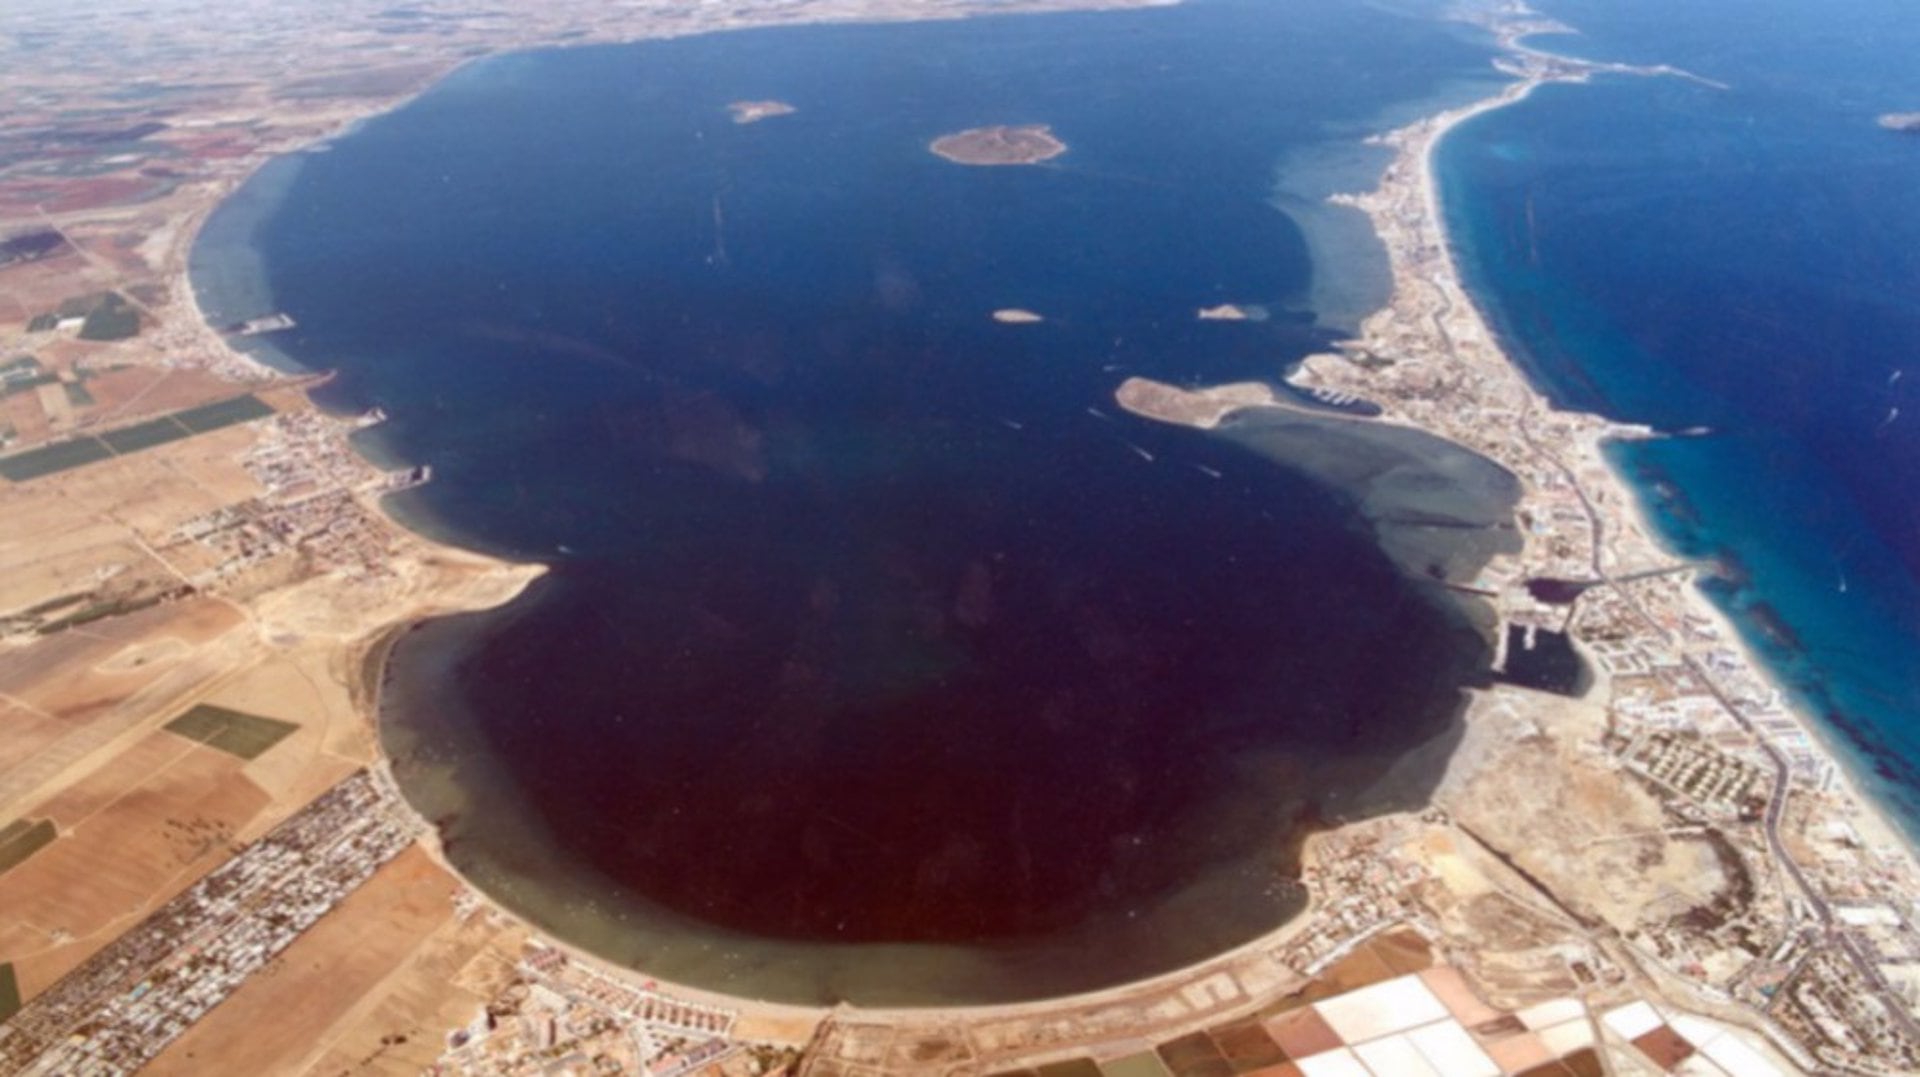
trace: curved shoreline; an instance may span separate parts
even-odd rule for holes
[[[439,806],[431,801],[422,801],[422,804],[426,804],[426,812],[423,813],[429,816],[436,816],[443,813]],[[1265,935],[1262,933],[1256,933],[1256,935],[1247,935],[1245,945],[1258,945]],[[462,850],[457,841],[450,841],[456,854],[462,854],[468,850]],[[1452,710],[1453,706],[1457,705],[1456,699],[1447,699],[1446,706]],[[473,879],[484,879],[487,874],[475,874],[469,876]],[[393,716],[399,716],[399,714],[405,714],[405,710],[396,710],[395,714],[390,714],[390,719]],[[1300,920],[1297,913],[1295,917],[1289,919],[1288,924]],[[1280,918],[1273,918],[1273,920],[1267,920],[1267,923],[1274,923]],[[397,753],[401,759],[405,758],[405,753]],[[501,893],[511,893],[511,891],[501,891]],[[405,768],[401,768],[401,772],[405,773]],[[401,651],[401,655],[405,655],[405,651]],[[457,833],[457,831],[449,831],[449,833]],[[612,950],[612,952],[618,952],[618,950]],[[405,665],[405,662],[400,663]],[[605,905],[605,902],[600,903]],[[645,969],[645,966],[640,967]]]
[[[441,846],[461,844],[459,832],[443,833],[433,820],[468,813],[460,803],[441,799],[446,790],[473,787],[447,784],[442,759],[425,759],[421,777],[408,786],[424,798],[404,797],[406,810],[431,837],[436,857],[489,907],[535,930],[548,945],[593,959],[596,968],[635,984],[658,983],[708,999],[772,1008],[772,1013],[819,1012],[959,1017],[967,1021],[1048,1013],[1067,1007],[1102,1006],[1174,988],[1239,964],[1266,967],[1289,942],[1316,927],[1316,893],[1299,881],[1316,862],[1321,841],[1351,824],[1374,826],[1415,818],[1430,806],[1426,796],[1391,796],[1395,788],[1437,788],[1465,731],[1467,695],[1463,690],[1448,701],[1433,733],[1373,771],[1370,758],[1330,765],[1364,780],[1364,796],[1326,803],[1308,820],[1274,825],[1277,840],[1265,845],[1259,863],[1292,865],[1277,872],[1274,884],[1300,902],[1270,926],[1149,970],[1111,978],[1082,977],[1087,986],[1033,989],[1022,994],[1001,989],[1002,964],[1067,959],[1114,929],[1111,921],[1094,921],[1081,939],[1066,934],[1020,950],[1016,944],[873,943],[854,946],[731,935],[702,922],[688,921],[687,943],[709,953],[740,950],[750,961],[737,969],[744,989],[725,985],[737,970],[721,962],[690,977],[671,971],[685,960],[655,962],[621,954],[620,946],[630,945],[642,955],[660,945],[652,938],[676,933],[672,921],[685,915],[663,908],[658,929],[647,928],[643,910],[632,921],[647,935],[581,935],[599,925],[581,920],[579,909],[526,903],[519,876],[553,880],[569,863],[472,861],[466,870]],[[401,677],[380,679],[401,701],[374,711],[376,724],[407,730],[396,745],[381,737],[386,773],[410,758],[405,741],[426,734],[434,744],[453,744],[455,757],[466,757],[455,741],[434,737],[435,730],[407,728],[405,698],[433,682]],[[946,996],[883,1001],[864,968],[876,960],[925,971],[957,989]],[[1189,881],[1166,902],[1176,930],[1204,908],[1208,892],[1240,867],[1238,861]],[[820,975],[767,979],[764,991],[753,988],[755,968],[778,962],[817,964]],[[434,670],[457,648],[432,635],[417,641],[416,668]],[[398,627],[389,638],[398,643],[416,627],[426,633],[471,631],[458,624],[436,619]],[[589,875],[574,895],[584,906],[605,909],[608,901]],[[813,999],[814,984],[850,984],[846,995]],[[1275,805],[1292,804],[1287,798],[1270,798]],[[1445,611],[1451,604],[1424,598]]]
[[[534,930],[533,943],[563,954],[628,987],[662,991],[702,1003],[735,1010],[743,1017],[776,1021],[796,1018],[825,1025],[841,1018],[865,1022],[910,1024],[933,1019],[971,1024],[1024,1021],[1071,1013],[1079,1020],[1095,1020],[1102,1011],[1132,1014],[1155,1000],[1193,990],[1195,984],[1224,975],[1273,979],[1277,952],[1312,929],[1321,903],[1311,887],[1299,885],[1305,899],[1298,911],[1276,927],[1229,948],[1167,970],[1104,987],[1004,1002],[873,1005],[850,1002],[807,1004],[722,991],[666,977],[603,955],[552,931],[469,880],[448,856],[438,826],[420,814],[402,791],[377,732],[386,680],[386,660],[401,639],[437,616],[394,623],[368,648],[363,673],[374,677],[370,705],[382,756],[373,773],[399,809],[415,822],[418,843],[436,864],[462,883],[470,896],[496,915]],[[1296,831],[1289,855],[1304,873],[1316,863],[1316,847],[1324,836],[1338,833],[1347,823],[1338,821]],[[1408,751],[1395,762],[1393,772],[1421,766],[1443,734]],[[1358,823],[1373,826],[1418,816],[1419,808],[1364,816]],[[1450,728],[1459,729],[1469,705],[1457,704]],[[1309,979],[1296,975],[1284,980],[1292,991],[1306,985]]]
[[[933,1008],[945,1012],[960,1012],[969,1017],[1007,1016],[1045,1012],[1071,1005],[1084,1005],[1138,992],[1148,992],[1217,967],[1262,948],[1276,946],[1309,925],[1313,908],[1312,904],[1272,934],[1251,940],[1239,948],[1205,959],[1187,967],[1119,987],[1081,994],[1056,997],[1037,1002],[1000,1005],[966,1006],[941,1005]],[[1395,165],[1401,164],[1410,152],[1418,160],[1419,174],[1429,221],[1441,237],[1442,248],[1450,254],[1442,260],[1451,279],[1445,282],[1464,295],[1465,291],[1459,282],[1457,269],[1451,265],[1450,248],[1446,242],[1446,222],[1439,205],[1432,155],[1441,138],[1459,123],[1488,111],[1525,99],[1537,86],[1549,81],[1567,81],[1563,78],[1532,80],[1518,84],[1496,96],[1403,130],[1421,129],[1419,147],[1403,146],[1401,156],[1396,158]],[[601,957],[585,954],[598,967],[608,969],[634,981],[656,979],[639,971]],[[1582,450],[1596,452],[1599,442],[1610,436],[1634,432],[1627,428],[1593,419],[1600,426],[1588,432],[1594,441]],[[1630,522],[1637,522],[1643,532],[1647,533],[1644,503],[1631,496],[1624,499],[1624,511],[1635,515]],[[675,984],[673,990],[691,995],[736,1002],[750,1001],[743,998]],[[888,1014],[925,1013],[928,1008],[914,1007],[896,1009],[859,1007],[861,1014],[882,1017]],[[406,629],[404,624],[395,628],[378,646],[383,668],[385,653]],[[1725,625],[1726,617],[1696,592],[1695,597],[1707,616]],[[820,1009],[753,1002],[755,1006],[779,1006],[781,1011],[815,1015],[826,1011]],[[427,843],[440,863],[446,863],[438,842],[437,831],[429,825],[426,832],[435,836]],[[1401,413],[1389,419],[1432,432],[1426,425]],[[470,889],[496,908],[503,908],[483,891],[470,885]],[[1401,284],[1396,280],[1395,294],[1389,308],[1403,298]],[[555,943],[570,952],[585,953],[563,943]],[[257,360],[236,351],[248,362],[258,364]],[[524,918],[509,910],[506,914],[524,922]],[[1367,320],[1371,326],[1381,315],[1377,314]],[[372,721],[379,721],[377,709]],[[404,100],[388,107],[398,107]],[[1738,641],[1738,633],[1731,636]],[[1819,736],[1817,727],[1812,731]]]
[[[963,1013],[970,1018],[1027,1016],[1073,1006],[1103,1005],[1154,992],[1227,966],[1237,960],[1258,957],[1313,926],[1311,901],[1279,926],[1235,946],[1174,969],[1113,986],[1017,1002],[968,1004],[933,1003],[923,1006],[887,1007],[857,1006],[861,1015],[924,1014],[930,1011]],[[378,695],[387,677],[387,664],[397,643],[414,628],[432,618],[413,617],[389,626],[368,646],[365,657],[371,667],[362,674],[373,678],[374,704],[371,716],[382,757],[379,770],[408,812],[419,822],[424,841],[434,858],[490,907],[517,921],[536,926],[527,916],[501,903],[481,887],[466,880],[446,857],[437,826],[419,813],[392,779],[392,761],[385,753],[385,742],[377,735],[381,719]],[[591,960],[598,967],[633,983],[660,983],[659,977],[567,942],[541,928],[540,935],[548,944]],[[701,998],[770,1007],[779,1013],[817,1014],[827,1012],[824,1008],[772,1003],[680,983],[667,983],[674,991]],[[428,544],[479,556],[408,528],[388,512],[382,512],[394,526]],[[372,116],[400,108],[462,65],[457,65],[408,96],[388,103]],[[1309,859],[1314,838],[1339,828],[1337,824],[1299,834],[1301,860]],[[339,137],[370,117],[345,121],[339,129],[317,137],[291,153]],[[262,361],[237,349],[230,349],[249,365],[272,372]],[[1410,758],[1429,748],[1425,743],[1408,754]],[[198,311],[198,294],[189,290]],[[228,194],[244,185],[236,180]],[[263,168],[281,158],[276,157],[259,165]],[[1462,719],[1456,716],[1449,725],[1455,728]]]

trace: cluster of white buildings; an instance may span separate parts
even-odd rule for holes
[[[103,1077],[134,1072],[218,1004],[416,838],[412,825],[386,802],[379,787],[365,771],[348,778],[121,937],[35,999],[0,1030],[0,1072],[63,1077]]]
[[[171,536],[174,541],[193,544],[206,551],[191,578],[197,586],[235,583],[251,570],[285,556],[297,558],[310,568],[350,571],[361,579],[391,576],[396,531],[369,505],[381,495],[423,481],[424,471],[379,472],[363,460],[349,445],[338,422],[309,409],[279,414],[257,425],[256,440],[240,463],[265,492],[260,497],[219,508],[184,521]]]
[[[1432,876],[1428,866],[1402,852],[1412,831],[1403,817],[1390,817],[1315,836],[1310,859],[1302,870],[1302,880],[1315,899],[1304,930],[1289,938],[1273,955],[1285,965],[1303,976],[1314,976],[1369,938],[1389,928],[1423,916],[1413,896]]]
[[[745,1076],[769,1072],[776,1060],[786,1060],[790,1055],[743,1042],[732,1036],[738,1011],[673,995],[654,986],[636,986],[568,958],[563,952],[538,943],[528,944],[514,979],[470,1024],[452,1033],[434,1071],[476,1077],[564,1072],[594,1073],[611,1069],[652,1077],[678,1077],[717,1066]]]

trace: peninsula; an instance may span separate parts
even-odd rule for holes
[[[1054,136],[1047,125],[1002,126],[969,129],[937,138],[929,145],[932,152],[954,163],[979,166],[1032,165],[1059,156],[1067,151],[1067,145]]]
[[[1642,985],[1643,997],[1661,1012],[1709,1013],[1755,1032],[1779,1054],[1780,1068],[1753,1072],[1911,1072],[1920,1066],[1920,1027],[1899,966],[1885,961],[1855,907],[1898,908],[1920,891],[1913,851],[1824,751],[1819,728],[1793,705],[1694,582],[1696,570],[1660,545],[1635,496],[1606,461],[1607,441],[1651,433],[1556,407],[1526,379],[1467,293],[1454,263],[1433,174],[1433,149],[1461,121],[1522,100],[1546,83],[1583,83],[1598,73],[1701,79],[1673,68],[1590,63],[1530,48],[1525,38],[1568,29],[1518,8],[1485,17],[1506,53],[1498,65],[1516,80],[1498,95],[1379,136],[1396,154],[1375,191],[1332,199],[1367,214],[1388,252],[1393,296],[1338,353],[1308,357],[1288,379],[1306,392],[1368,400],[1380,414],[1344,422],[1406,426],[1439,435],[1503,466],[1522,482],[1517,514],[1530,531],[1518,554],[1498,554],[1475,579],[1449,585],[1491,603],[1504,632],[1505,664],[1538,635],[1566,636],[1599,670],[1578,698],[1556,702],[1504,684],[1475,695],[1449,775],[1434,799],[1457,839],[1517,871],[1532,894],[1560,911],[1562,939],[1582,938],[1596,964]],[[1193,391],[1133,380],[1119,388],[1117,403],[1142,417],[1224,431],[1273,407],[1252,385]],[[1681,904],[1715,914],[1664,916],[1649,885],[1682,888]],[[1545,581],[1578,581],[1578,595],[1555,594]],[[1910,920],[1896,914],[1902,937],[1920,941]],[[1702,1042],[1681,1037],[1680,1053],[1696,1053]]]

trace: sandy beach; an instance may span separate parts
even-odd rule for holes
[[[1466,298],[1479,324],[1478,329],[1495,350],[1503,348],[1462,283],[1453,262],[1434,159],[1439,144],[1451,130],[1477,116],[1524,101],[1540,86],[1557,81],[1579,81],[1587,74],[1571,78],[1564,76],[1530,76],[1500,95],[1432,119],[1426,133],[1402,149],[1402,160],[1412,157],[1426,213],[1449,256],[1444,261],[1449,273],[1444,285]],[[1870,844],[1896,850],[1920,878],[1920,845],[1891,822],[1882,806],[1861,791],[1860,780],[1845,763],[1846,756],[1831,747],[1832,734],[1816,716],[1794,701],[1787,709],[1813,741],[1820,744],[1858,811],[1854,824]],[[1627,532],[1637,542],[1651,543],[1668,556],[1678,559],[1681,553],[1661,544],[1647,504],[1624,477],[1608,468],[1617,515],[1610,530]],[[1718,636],[1736,649],[1752,672],[1789,700],[1791,696],[1722,610],[1694,585],[1685,589],[1690,612],[1713,623]],[[1540,30],[1521,33],[1502,34],[1502,43],[1517,54],[1544,58],[1556,62],[1579,62],[1524,45],[1524,38]],[[1601,444],[1617,434],[1605,429],[1589,433],[1590,443],[1581,447],[1581,454],[1599,458]],[[1647,77],[1696,77],[1665,66],[1628,71]],[[1542,409],[1556,406],[1530,388]],[[1518,373],[1522,367],[1504,352],[1501,357]],[[1624,65],[1596,65],[1595,70],[1621,70]],[[1601,556],[1620,555],[1603,543]],[[1597,416],[1587,416],[1600,424],[1607,421]]]

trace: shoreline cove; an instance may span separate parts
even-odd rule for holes
[[[1450,730],[1450,737],[1457,737],[1458,723],[1457,717],[1459,702],[1450,695],[1445,699],[1445,706],[1441,707],[1438,700],[1433,704],[1433,716],[1428,715],[1429,708],[1424,704],[1416,708],[1410,706],[1406,707],[1385,709],[1373,708],[1354,711],[1355,714],[1366,713],[1394,714],[1400,716],[1401,723],[1409,728],[1407,732],[1394,735],[1392,741],[1374,744],[1371,750],[1380,761],[1392,758],[1400,749],[1391,745],[1398,745],[1404,738],[1416,738],[1408,744],[1425,739],[1437,727],[1429,724],[1430,720],[1443,724]],[[1209,930],[1200,930],[1207,924],[1209,917],[1189,917],[1193,920],[1192,931],[1174,931],[1169,933],[1168,937],[1174,939],[1188,939],[1187,946],[1192,952],[1180,958],[1184,961],[1199,959],[1196,955],[1209,954],[1217,954],[1226,949],[1228,942],[1237,943],[1243,940],[1258,937],[1258,932],[1236,932],[1231,940],[1223,939],[1218,942],[1207,943],[1200,941],[1227,929],[1217,924]],[[1396,805],[1411,806],[1411,802],[1424,795],[1424,789],[1439,777],[1437,767],[1432,773],[1421,779],[1418,785],[1405,783],[1403,778],[1401,783],[1404,787],[1403,793],[1394,796],[1392,802]],[[1402,664],[1409,673],[1399,678],[1411,684],[1415,678],[1424,676],[1425,663],[1434,659],[1432,655],[1417,655],[1410,649],[1408,655]],[[1220,488],[1213,487],[1203,480],[1194,478],[1181,473],[1162,477],[1161,482],[1174,482],[1182,486],[1201,491],[1209,491]],[[1438,596],[1422,591],[1420,601],[1423,606],[1430,602],[1434,610],[1453,610],[1453,604],[1442,600]],[[1277,813],[1291,810],[1283,806],[1291,801],[1286,798],[1268,796],[1263,807],[1266,811]],[[327,167],[347,155],[347,150],[343,148],[322,158],[316,158],[316,167]],[[1479,637],[1484,641],[1484,627],[1475,632],[1461,631],[1454,633],[1454,637],[1463,644],[1466,639]],[[1279,474],[1255,480],[1243,470],[1243,476],[1239,481],[1243,484],[1249,481],[1264,483],[1281,481]],[[1147,444],[1154,445],[1156,450],[1164,451],[1161,439],[1148,433],[1131,435],[1145,439],[1151,436],[1151,440],[1147,440]],[[1389,616],[1401,616],[1402,606],[1397,602],[1385,603],[1384,608]],[[1226,885],[1231,881],[1223,875],[1219,879],[1211,880],[1208,885],[1220,884],[1222,898],[1231,891]],[[1052,997],[1070,993],[1074,988],[1054,988],[1036,992]],[[1131,972],[1123,977],[1114,977],[1106,978],[1093,982],[1129,982],[1139,977]],[[1134,445],[1130,450],[1142,457],[1150,464],[1153,459],[1153,452]],[[1214,828],[1209,832],[1224,836],[1233,834],[1242,828],[1228,826]],[[1251,211],[1256,212],[1264,219],[1269,219],[1270,210],[1263,204],[1255,204],[1249,207]],[[1189,314],[1195,308],[1184,294],[1179,300],[1180,309]],[[319,320],[311,318],[296,306],[296,312],[301,315],[303,324],[310,326],[319,324]],[[423,503],[416,501],[417,495],[409,495],[404,503],[407,508],[425,507]],[[407,460],[408,455],[403,446],[396,445],[393,458],[397,460]],[[1343,803],[1340,809],[1343,812],[1352,812],[1356,806],[1349,797],[1349,802]],[[1165,962],[1156,962],[1153,969],[1172,968],[1179,966]],[[445,813],[434,810],[429,810],[423,813],[429,816],[451,817]],[[391,738],[392,724],[383,722],[384,736]],[[1275,880],[1274,885],[1283,891],[1291,888],[1283,884],[1284,880]],[[1292,915],[1274,917],[1270,922],[1294,919]],[[1244,773],[1237,777],[1235,781],[1249,781],[1253,779]],[[1100,430],[1102,439],[1108,436],[1103,426],[1096,426],[1091,429]],[[509,553],[508,547],[482,546],[486,549],[498,549]],[[1248,885],[1245,881],[1232,882],[1232,885],[1243,888]],[[462,872],[469,878],[475,878],[472,869]],[[1119,469],[1110,469],[1113,477],[1118,478]],[[1282,693],[1268,698],[1285,699],[1286,695]],[[1262,476],[1270,475],[1263,467],[1258,473]],[[1364,784],[1370,784],[1371,779],[1358,779]],[[1417,634],[1409,638],[1410,641],[1422,638]],[[441,476],[437,473],[435,485],[439,485]],[[1269,855],[1278,855],[1278,845]],[[1461,46],[1449,45],[1448,48],[1457,50]],[[351,394],[344,394],[347,400],[353,400]],[[289,302],[294,302],[294,296],[290,294],[288,298]],[[563,549],[561,553],[566,556],[571,552]],[[524,607],[529,610],[535,608],[535,604]],[[1311,511],[1318,514],[1321,509],[1315,508]],[[1240,770],[1246,772],[1249,767],[1243,766]],[[641,967],[649,967],[644,962],[640,962]],[[1102,418],[1101,423],[1113,421]],[[1420,642],[1421,648],[1428,645],[1424,642]],[[453,846],[457,849],[459,843],[454,841]],[[407,650],[404,645],[401,649],[402,654]],[[356,401],[352,402],[363,404],[367,401]],[[928,1002],[938,1001],[929,997]],[[390,511],[396,506],[388,505]],[[1218,452],[1216,448],[1207,452]],[[1291,483],[1295,480],[1289,479],[1285,482]],[[1257,289],[1252,294],[1260,294]],[[1413,589],[1419,590],[1417,583]],[[636,963],[628,960],[629,965]],[[1365,608],[1365,604],[1361,603],[1361,608]],[[350,405],[347,410],[354,410]],[[1092,982],[1094,977],[1087,977]],[[1284,472],[1288,469],[1277,469]],[[1206,496],[1217,496],[1210,493]],[[1285,227],[1283,222],[1279,227]],[[1419,731],[1416,737],[1415,730]],[[389,751],[390,758],[393,753]]]
[[[1653,537],[1645,502],[1605,459],[1604,447],[1611,439],[1649,437],[1649,431],[1579,413],[1555,411],[1546,394],[1533,386],[1516,359],[1505,354],[1452,263],[1432,159],[1435,148],[1449,131],[1481,114],[1524,100],[1536,87],[1552,82],[1581,81],[1598,71],[1625,71],[1652,76],[1676,76],[1672,69],[1636,69],[1574,61],[1523,47],[1522,38],[1547,31],[1536,28],[1510,34],[1500,31],[1503,46],[1517,58],[1551,64],[1571,63],[1578,70],[1525,76],[1495,96],[1379,136],[1378,142],[1396,151],[1377,190],[1329,201],[1365,211],[1387,247],[1395,285],[1387,307],[1368,316],[1347,354],[1362,350],[1376,354],[1405,349],[1415,329],[1400,323],[1409,287],[1432,290],[1465,306],[1432,316],[1432,330],[1450,345],[1461,321],[1476,335],[1465,342],[1470,348],[1491,349],[1484,368],[1471,371],[1497,378],[1503,373],[1521,386],[1528,404],[1516,421],[1523,429],[1538,409],[1553,412],[1547,422],[1577,439],[1575,471],[1590,480],[1589,464],[1598,461],[1607,481],[1598,498],[1604,508],[1593,516],[1598,530],[1614,524],[1621,532],[1593,551],[1593,565],[1613,571],[1637,566],[1636,558],[1670,556]],[[1744,662],[1770,685],[1775,679],[1719,608],[1690,584],[1691,611],[1715,625],[1714,634],[1738,650]],[[1305,386],[1352,390],[1365,395],[1370,383],[1369,372],[1346,370],[1335,359],[1302,364],[1289,381]],[[1130,990],[1168,981],[1253,948],[1273,945],[1303,927],[1311,910],[1307,906],[1271,934],[1187,966],[1125,985]],[[1844,763],[1836,769],[1851,795],[1876,825],[1871,840],[1895,842],[1910,862],[1915,851],[1912,842],[1886,821],[1882,807],[1859,791],[1857,779]],[[1512,469],[1514,462],[1501,458],[1502,446],[1480,444],[1438,431],[1411,413],[1388,406],[1379,421],[1430,433]],[[1430,228],[1440,253],[1437,266],[1432,261],[1406,262],[1407,248],[1388,239],[1396,230]],[[941,1007],[982,1014],[1007,1014],[1110,994],[1104,989],[1080,995],[1049,996],[1044,1002]],[[1424,208],[1425,220],[1412,222],[1391,217],[1396,201],[1407,196],[1409,185]],[[1795,709],[1789,711],[1828,756],[1836,756],[1820,723]],[[421,623],[420,619],[382,634],[375,646],[382,667],[394,641]],[[427,842],[437,860],[453,871],[440,846],[438,828],[427,822]],[[675,983],[673,989],[695,997],[727,999],[735,996]],[[270,365],[236,347],[231,350],[247,365],[273,370]],[[445,544],[445,538],[428,539],[389,514],[395,525],[424,542]],[[316,140],[316,145],[342,136],[368,116],[346,122],[340,132]],[[525,919],[476,887],[485,901],[518,919]],[[625,973],[641,973],[600,956],[588,955]],[[379,111],[391,111],[414,99],[417,93],[387,105]],[[861,1013],[886,1014],[895,1008],[860,1006]],[[794,1006],[794,1013],[819,1014],[818,1007]],[[1484,697],[1476,695],[1465,721],[1473,722],[1472,708]],[[447,76],[450,70],[432,79],[421,93]],[[529,568],[500,559],[502,566]],[[388,764],[380,772],[391,782]],[[1454,357],[1469,366],[1477,360]],[[562,948],[585,954],[562,941]],[[462,555],[476,556],[457,544]],[[375,676],[384,682],[384,667]],[[1424,242],[1412,250],[1427,251]],[[194,228],[204,227],[207,215]]]

